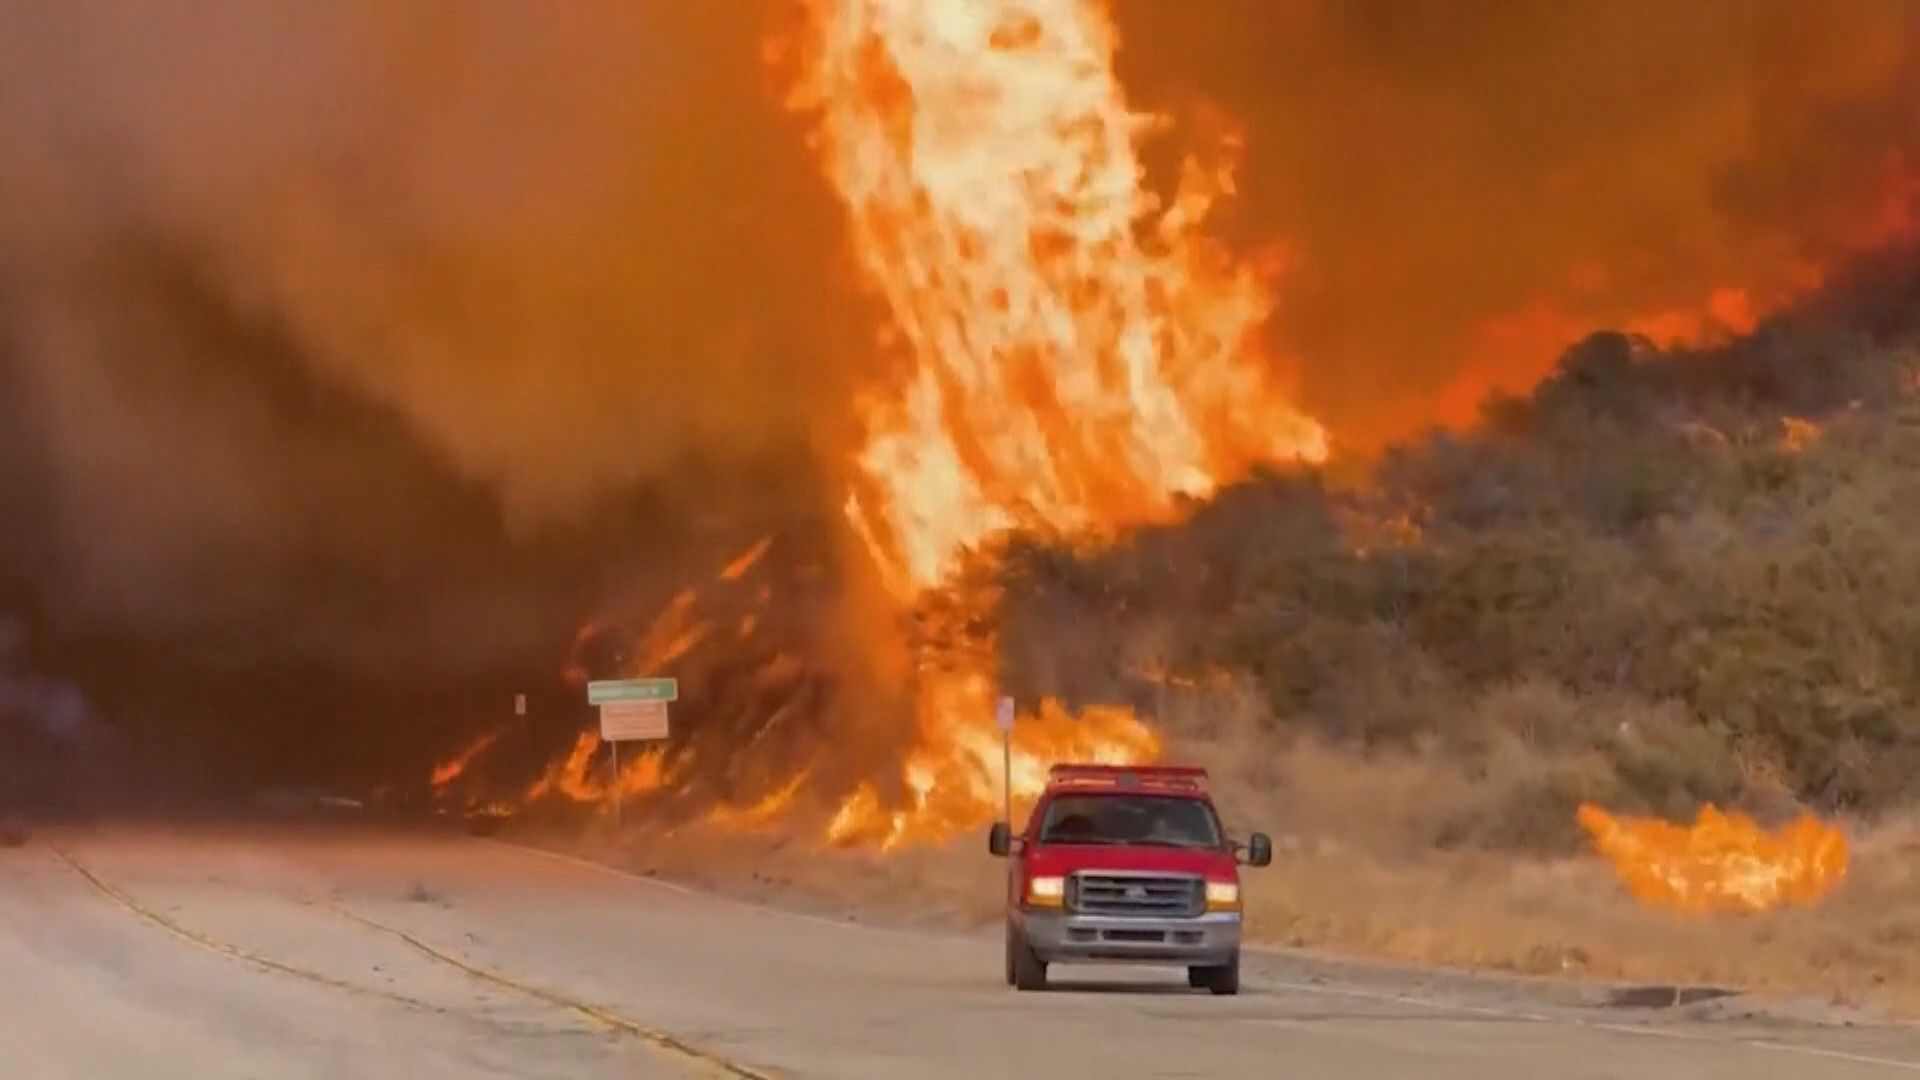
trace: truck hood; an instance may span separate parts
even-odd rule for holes
[[[1194,874],[1218,881],[1238,881],[1238,866],[1232,855],[1224,851],[1144,845],[1087,845],[1052,844],[1030,849],[1024,858],[1028,876],[1062,875],[1079,871],[1113,871]]]

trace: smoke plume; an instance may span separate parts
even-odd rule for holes
[[[189,9],[106,1],[0,7],[0,481],[0,595],[67,642],[67,665],[104,684],[119,716],[177,712],[190,742],[302,725],[358,743],[428,704],[432,688],[504,667],[554,676],[582,611],[643,572],[671,578],[685,561],[791,510],[786,492],[810,485],[811,447],[846,391],[846,349],[816,316],[833,220],[800,141],[769,96],[755,45],[762,21],[744,5],[623,5],[566,12],[495,3],[442,12],[360,3],[284,7],[225,1]],[[342,673],[380,690],[343,690]],[[366,693],[392,703],[369,714]]]
[[[1561,350],[1600,326],[1642,330],[1660,341],[1702,341],[1736,331],[1815,284],[1840,259],[1920,224],[1920,9],[1902,0],[1869,0],[1814,9],[1790,0],[1459,4],[1421,0],[1234,1],[1180,5],[1121,0],[1122,74],[1141,105],[1176,116],[1225,115],[1245,138],[1239,240],[1278,244],[1282,274],[1277,332],[1304,367],[1306,403],[1349,446],[1371,446],[1433,420],[1468,421],[1487,390],[1526,391]]]
[[[577,623],[619,589],[662,595],[739,541],[797,521],[815,531],[837,513],[851,394],[874,380],[876,318],[847,264],[838,211],[762,57],[783,8],[769,4],[440,5],[0,0],[0,601],[25,612],[106,714],[209,747],[245,730],[247,751],[295,768],[418,752],[423,710],[468,727],[528,673],[555,673]],[[1531,4],[1115,0],[1125,81],[1138,107],[1238,132],[1247,154],[1232,239],[1243,248],[1272,245],[1280,269],[1274,350],[1298,361],[1305,406],[1354,447],[1467,414],[1485,389],[1525,387],[1580,331],[1636,322],[1685,336],[1740,326],[1818,278],[1845,252],[1911,225],[1920,98],[1911,4],[1874,0],[1818,9],[1776,2]],[[330,735],[331,758],[284,733]]]

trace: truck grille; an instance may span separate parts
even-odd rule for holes
[[[1094,873],[1079,873],[1069,877],[1066,902],[1070,910],[1087,914],[1154,917],[1188,917],[1200,914],[1203,898],[1200,880],[1196,877]]]

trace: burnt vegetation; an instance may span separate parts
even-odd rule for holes
[[[1008,559],[1001,664],[1020,693],[1127,702],[1169,716],[1168,698],[1230,684],[1251,700],[1264,753],[1309,740],[1367,758],[1410,755],[1485,785],[1481,795],[1439,816],[1423,840],[1434,845],[1561,849],[1577,842],[1573,808],[1586,799],[1626,811],[1686,815],[1704,800],[1776,816],[1797,805],[1870,816],[1910,800],[1920,756],[1920,504],[1920,273],[1910,251],[1887,254],[1741,341],[1711,351],[1669,352],[1618,333],[1597,333],[1565,353],[1553,375],[1526,398],[1489,401],[1479,431],[1431,436],[1388,453],[1358,485],[1314,475],[1268,475],[1226,492],[1185,520],[1094,553],[1023,540]]]

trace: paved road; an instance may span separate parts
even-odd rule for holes
[[[1881,1078],[1920,1074],[1920,1032],[1866,1027],[1836,1028],[1758,1019],[1702,1019],[1597,1006],[1585,992],[1337,967],[1278,956],[1250,960],[1245,993],[1233,1000],[1191,993],[1155,974],[1089,969],[1060,993],[1018,995],[1002,986],[995,939],[876,930],[747,907],[560,859],[467,838],[300,833],[58,836],[0,856],[0,1076],[54,1080],[131,1077],[554,1077],[743,1076],[845,1078],[1107,1077],[1486,1078]]]

